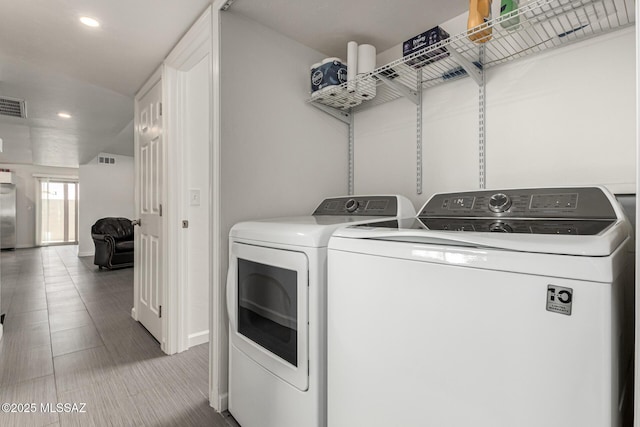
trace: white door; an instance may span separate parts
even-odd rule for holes
[[[162,286],[163,280],[162,267],[162,188],[163,164],[162,92],[162,85],[160,80],[143,96],[138,105],[138,145],[135,155],[137,188],[140,190],[136,210],[141,223],[136,237],[135,246],[137,253],[134,276],[136,281],[136,317],[158,341],[162,344]]]
[[[309,385],[308,372],[308,261],[304,253],[243,244],[234,242],[231,247],[231,253],[227,287],[227,298],[231,344],[257,363],[275,375],[302,391],[306,391]],[[232,359],[232,375],[234,375]]]

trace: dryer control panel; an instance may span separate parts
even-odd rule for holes
[[[581,188],[547,188],[506,190],[495,190],[436,194],[424,205],[419,214],[419,218],[515,218],[538,219],[552,218],[565,219],[582,219],[613,220],[617,218],[610,201],[600,188],[591,187]]]
[[[377,216],[396,216],[398,213],[398,200],[397,196],[346,196],[348,197],[327,198],[316,209],[312,215],[330,215]]]

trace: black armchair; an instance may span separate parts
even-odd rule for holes
[[[99,266],[99,270],[104,267],[109,269],[133,266],[134,258],[134,228],[131,219],[108,217],[100,219],[92,226],[91,231],[95,247],[94,264]]]

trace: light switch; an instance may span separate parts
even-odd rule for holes
[[[190,192],[190,205],[193,206],[199,206],[200,204],[200,190],[198,189],[191,189]]]

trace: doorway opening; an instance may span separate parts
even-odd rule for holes
[[[78,182],[74,181],[45,178],[41,178],[38,185],[39,195],[37,199],[38,209],[38,246],[70,244],[78,244]]]

